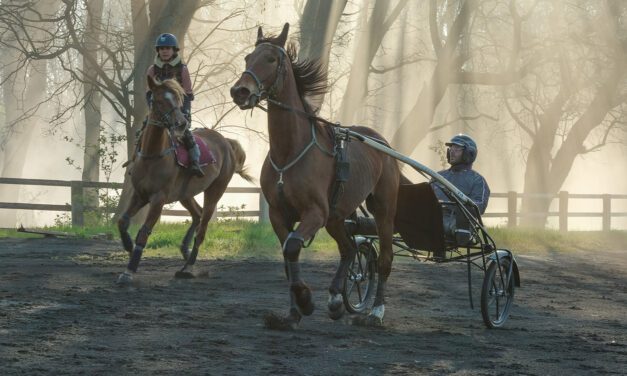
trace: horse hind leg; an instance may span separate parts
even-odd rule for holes
[[[178,278],[194,278],[193,270],[201,244],[203,243],[207,230],[208,224],[216,209],[217,203],[225,191],[232,175],[232,174],[226,178],[221,176],[212,183],[204,192],[204,201],[199,223],[195,230],[195,235],[192,249],[190,254],[181,270],[176,272],[175,277]]]
[[[194,236],[196,230],[200,222],[200,218],[202,213],[202,209],[195,199],[193,198],[182,200],[180,201],[183,206],[189,211],[192,218],[192,222],[185,235],[183,239],[181,244],[180,251],[182,255],[184,260],[187,261],[191,253],[189,246]]]
[[[356,323],[372,326],[379,326],[383,324],[383,319],[385,311],[385,291],[387,284],[387,280],[390,274],[393,258],[393,250],[392,246],[394,227],[394,217],[396,205],[396,196],[392,195],[382,195],[383,200],[375,200],[374,213],[379,238],[380,252],[377,262],[378,275],[379,275],[373,308],[366,318],[356,318]]]

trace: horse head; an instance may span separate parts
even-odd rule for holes
[[[275,98],[281,91],[285,78],[286,66],[289,62],[289,58],[285,48],[289,27],[289,23],[286,22],[281,33],[278,37],[264,37],[263,32],[261,27],[258,28],[258,33],[254,51],[245,57],[246,69],[242,74],[240,78],[230,90],[233,101],[242,109],[249,109],[254,107],[262,100],[268,98]]]
[[[162,82],[148,75],[148,86],[152,93],[153,97],[153,103],[150,111],[148,124],[170,130],[175,137],[181,137],[187,124],[187,120],[184,115],[181,109],[184,94],[184,90],[176,80],[169,79]]]

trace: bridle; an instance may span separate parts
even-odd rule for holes
[[[152,125],[169,130],[173,127],[180,127],[177,121],[173,121],[171,116],[174,111],[179,107],[177,105],[172,97],[172,93],[166,92],[165,96],[172,105],[172,108],[166,112],[161,113],[153,108],[150,109],[151,114],[158,114],[158,116],[154,116],[150,116],[147,122],[147,125]],[[154,117],[155,117],[159,120],[155,120]]]
[[[256,85],[257,92],[249,94],[249,98],[253,96],[257,97],[255,104],[259,103],[263,99],[276,97],[278,90],[284,79],[286,70],[285,61],[287,58],[287,53],[284,48],[281,47],[268,42],[258,43],[257,48],[263,45],[267,45],[277,49],[280,51],[279,58],[279,63],[277,67],[275,80],[270,87],[266,90],[262,81],[251,69],[246,69],[243,73],[252,77]]]
[[[167,130],[168,136],[170,140],[170,147],[161,151],[159,154],[150,154],[152,155],[143,154],[141,150],[137,150],[137,156],[146,159],[154,159],[161,158],[171,153],[175,150],[175,143],[171,131],[173,127],[180,127],[177,121],[172,119],[172,114],[178,107],[172,97],[170,91],[165,94],[167,100],[172,104],[172,108],[165,112],[160,114],[156,109],[150,108],[151,115],[157,115],[159,116],[150,116],[147,121],[146,125],[152,125]],[[156,117],[157,120],[153,119]]]

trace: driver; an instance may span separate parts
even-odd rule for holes
[[[191,163],[190,168],[192,173],[197,176],[203,176],[204,174],[199,164],[200,151],[190,130],[191,124],[191,103],[194,99],[194,97],[190,75],[187,65],[182,62],[181,58],[178,54],[179,49],[177,38],[172,34],[166,33],[160,35],[155,42],[155,46],[157,54],[155,58],[154,64],[150,66],[147,72],[148,75],[161,81],[168,79],[176,79],[185,91],[182,109],[188,122],[182,138],[182,142],[189,153]],[[149,89],[146,93],[146,99],[150,108],[152,104],[152,93]]]
[[[489,187],[485,179],[479,173],[472,169],[473,162],[475,161],[478,152],[476,143],[470,136],[463,134],[458,134],[445,144],[447,147],[447,160],[451,167],[438,173],[450,182],[472,200],[478,207],[480,214],[484,213],[487,207],[490,193]],[[443,204],[443,208],[444,230],[446,235],[454,235],[456,228],[456,223],[460,218],[456,210],[454,205],[449,205]],[[431,185],[435,194],[439,201],[444,203],[452,201],[445,192],[445,188],[435,180],[431,180]],[[471,209],[471,213],[475,214]]]

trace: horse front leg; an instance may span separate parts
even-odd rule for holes
[[[203,209],[203,214],[201,218],[198,227],[196,227],[196,234],[194,238],[194,243],[191,251],[182,269],[175,273],[175,278],[184,279],[189,279],[196,278],[193,271],[199,250],[199,246],[203,243],[207,228],[214,211],[217,209],[215,204],[209,207],[205,206]]]
[[[133,250],[133,242],[129,233],[128,229],[130,225],[131,219],[138,211],[146,205],[147,201],[142,199],[135,192],[132,196],[127,209],[119,218],[117,224],[120,235],[121,240],[124,248],[130,255]]]
[[[287,317],[279,317],[273,314],[267,315],[265,321],[266,327],[273,329],[293,329],[300,321],[303,316],[308,316],[312,314],[315,307],[311,291],[300,275],[299,255],[304,243],[310,239],[323,225],[325,217],[321,211],[311,211],[306,213],[302,217],[303,219],[296,230],[288,234],[282,242],[282,246],[285,270],[289,283],[290,309]],[[284,229],[287,233],[287,225],[285,220],[279,211],[271,208],[269,212],[271,221],[274,229],[278,236],[277,228]]]
[[[150,206],[146,220],[138,232],[135,242],[135,246],[131,255],[129,262],[125,271],[119,275],[117,282],[120,285],[129,285],[132,281],[134,273],[136,273],[144,249],[147,243],[148,238],[154,226],[160,217],[165,200],[165,194],[160,194],[150,200]]]
[[[342,293],[343,292],[349,265],[355,256],[356,249],[351,239],[346,231],[344,223],[344,219],[334,219],[328,222],[326,226],[327,232],[333,237],[337,244],[340,255],[340,263],[329,288],[328,310],[329,317],[335,320],[340,319],[345,312],[345,308]]]

